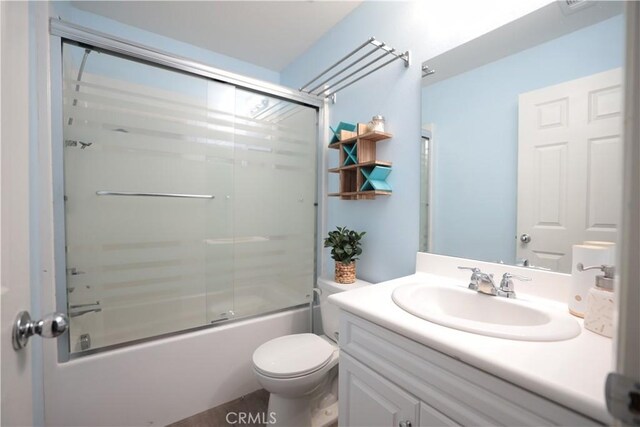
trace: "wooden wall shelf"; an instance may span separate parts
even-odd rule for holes
[[[392,134],[383,132],[374,131],[366,133],[360,135],[337,142],[329,145],[329,148],[333,148],[337,149],[342,144],[350,144],[358,141],[359,140],[365,140],[375,142],[392,138]]]
[[[334,168],[328,169],[328,172],[333,173],[338,173],[342,170],[347,170],[365,167],[384,166],[391,167],[393,163],[386,161],[380,161],[377,160],[355,164]]]
[[[385,195],[392,195],[391,191],[372,190],[366,191],[359,191],[362,187],[365,181],[364,174],[360,171],[364,168],[371,169],[377,166],[391,167],[393,163],[386,161],[376,160],[376,148],[377,142],[386,140],[393,137],[389,133],[373,131],[349,138],[330,144],[329,148],[340,150],[338,167],[328,169],[328,173],[339,173],[340,188],[338,193],[329,193],[328,196],[333,197],[339,197],[344,200],[374,199],[378,196]],[[354,154],[357,159],[354,164]]]
[[[354,192],[334,193],[329,193],[328,196],[333,197],[340,197],[341,199],[348,200],[374,199],[378,196],[382,195],[387,196],[392,194],[392,192],[382,191],[377,190],[373,191],[358,191]]]

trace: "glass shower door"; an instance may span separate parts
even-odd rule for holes
[[[268,312],[309,302],[314,278],[316,206],[316,155],[317,109],[237,88],[236,93],[235,157],[234,188],[235,197],[234,294],[235,316],[247,316]]]
[[[72,353],[192,328],[226,317],[233,308],[233,245],[215,243],[233,238],[233,216],[234,140],[235,86],[228,85],[65,43],[63,50],[64,104],[64,165],[67,291]]]
[[[71,354],[297,306],[309,302],[315,273],[317,109],[216,81],[64,42],[63,47],[63,140],[67,290]]]

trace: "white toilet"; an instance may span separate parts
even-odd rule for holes
[[[324,279],[318,279],[318,287],[320,291],[320,306],[324,335],[320,336],[309,333],[289,335],[270,340],[256,349],[253,355],[253,366],[259,382],[270,394],[268,410],[275,422],[269,425],[305,427],[324,427],[336,423],[338,412],[338,366],[339,352],[337,342],[339,326],[339,308],[327,301],[329,295],[335,293],[353,289],[370,284],[359,280],[353,284],[345,285]]]

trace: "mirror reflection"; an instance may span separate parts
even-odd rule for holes
[[[570,273],[572,245],[592,241],[615,242],[621,207],[621,175],[624,38],[623,5],[619,2],[592,2],[581,10],[568,11],[556,1],[535,12],[422,64],[435,72],[424,77],[422,88],[422,179],[420,250],[439,254],[548,269]]]

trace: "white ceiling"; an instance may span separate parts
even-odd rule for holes
[[[359,5],[362,1],[209,1],[73,1],[72,6],[133,26],[261,66],[279,72],[311,46],[332,27]]]

